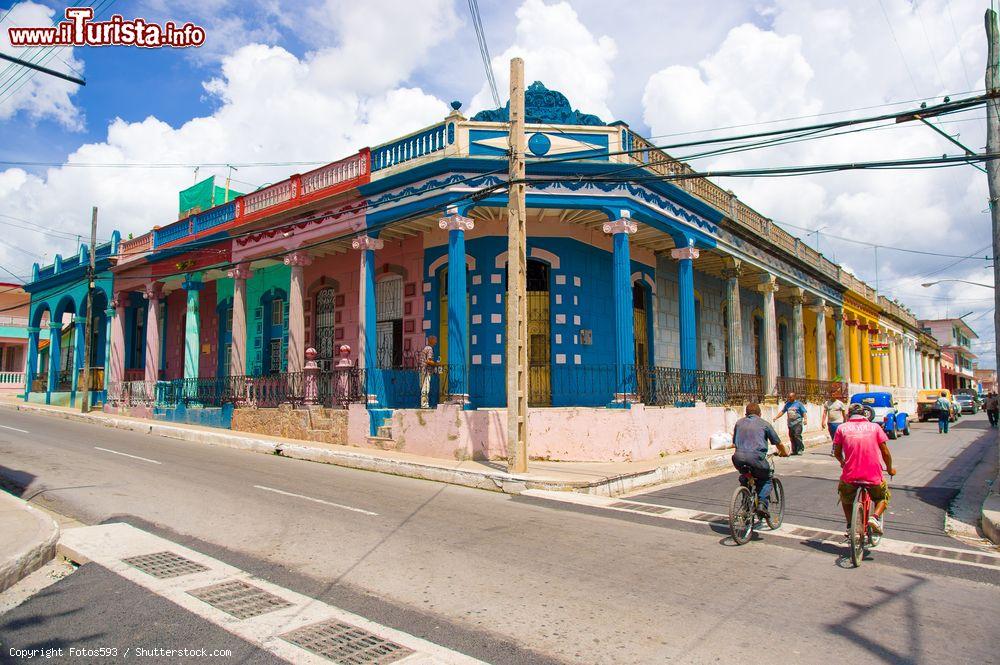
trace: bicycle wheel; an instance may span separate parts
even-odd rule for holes
[[[729,518],[730,531],[735,542],[739,545],[746,543],[750,538],[753,529],[754,519],[753,507],[754,503],[752,494],[747,487],[739,486],[733,493],[730,507]]]
[[[771,530],[777,530],[782,525],[785,506],[785,496],[782,483],[779,478],[773,478],[773,483],[769,505],[769,515],[767,519],[767,523]]]
[[[849,532],[849,545],[852,565],[856,567],[860,566],[863,557],[864,541],[867,531],[861,499],[861,491],[860,487],[853,502]]]

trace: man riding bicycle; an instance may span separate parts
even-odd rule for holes
[[[866,485],[875,504],[869,523],[872,530],[881,535],[883,531],[881,517],[888,505],[891,495],[883,475],[883,462],[891,477],[896,473],[887,443],[888,439],[882,427],[866,418],[862,404],[851,404],[848,413],[848,420],[837,429],[833,443],[834,455],[841,464],[842,472],[838,486],[838,492],[850,533],[852,507],[859,485]]]
[[[751,403],[746,406],[745,417],[739,420],[734,427],[733,439],[736,450],[732,458],[733,466],[741,473],[747,469],[754,478],[758,492],[759,504],[758,512],[759,516],[766,519],[768,515],[768,505],[771,493],[773,471],[767,460],[768,442],[779,447],[779,454],[782,455],[783,449],[779,436],[768,422],[760,417],[761,411],[759,404]]]

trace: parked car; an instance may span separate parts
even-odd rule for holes
[[[972,395],[966,394],[955,394],[955,401],[959,404],[961,413],[967,413],[974,414],[978,413],[980,407],[977,401],[974,399]]]
[[[850,403],[862,404],[864,413],[868,420],[880,424],[887,435],[889,439],[896,439],[899,434],[909,435],[909,414],[898,410],[891,394],[887,392],[869,392],[865,393],[858,393],[850,397]]]
[[[917,417],[920,422],[939,419],[939,410],[937,405],[937,401],[943,394],[951,405],[949,412],[949,420],[954,423],[958,418],[960,414],[960,407],[954,403],[950,391],[946,389],[934,389],[932,390],[920,390],[917,395]]]

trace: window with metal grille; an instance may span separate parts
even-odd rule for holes
[[[275,298],[272,302],[271,307],[271,326],[281,326],[283,323],[283,300],[279,298]]]
[[[320,359],[332,359],[334,355],[335,315],[335,292],[333,288],[324,288],[315,295],[315,348]]]
[[[231,333],[233,329],[233,309],[231,305],[225,309],[225,332]]]
[[[376,283],[375,295],[376,299],[376,350],[377,362],[380,367],[399,367],[402,363],[403,278],[399,275],[391,275]]]
[[[271,373],[280,371],[281,365],[281,339],[272,339],[269,344],[269,370]]]
[[[226,377],[230,376],[231,362],[232,344],[228,343],[225,344],[223,349],[222,368],[223,369],[222,376]]]

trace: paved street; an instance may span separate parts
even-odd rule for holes
[[[841,567],[839,547],[767,536],[742,548],[732,547],[711,526],[473,490],[147,436],[29,414],[5,413],[0,431],[0,477],[25,487],[24,498],[89,524],[122,520],[238,567],[268,581],[484,661],[499,663],[579,662],[618,663],[746,661],[749,642],[766,639],[768,661],[827,662],[829,653],[863,662],[998,662],[1000,642],[994,623],[1000,606],[1000,569],[878,552],[857,571]],[[268,662],[274,658],[212,629],[179,629],[194,620],[184,609],[149,598],[125,581],[89,564],[0,619],[0,639],[6,647],[39,644],[45,635],[64,644],[177,645],[176,634],[188,635],[191,648],[224,648]],[[924,425],[892,446],[900,460],[890,537],[965,548],[943,534],[942,506],[985,444],[982,415],[964,420],[946,440]],[[790,522],[837,529],[830,460],[814,450],[803,459],[782,460],[780,469],[790,492]],[[643,499],[721,513],[736,478],[732,474],[646,494]],[[164,627],[143,632],[105,607],[107,598],[118,598],[130,616]],[[750,608],[764,602],[764,615]]]

